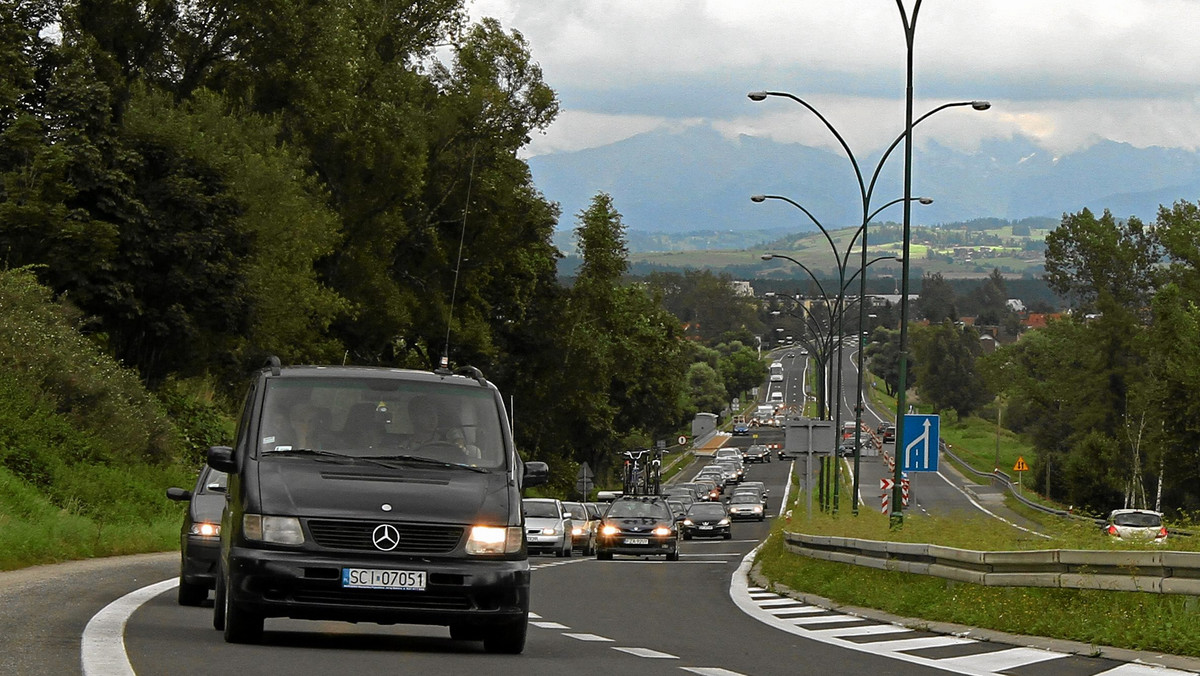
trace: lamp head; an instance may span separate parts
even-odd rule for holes
[[[980,111],[984,111],[990,109],[991,105],[990,101],[979,100],[972,102],[971,106],[975,110]]]
[[[759,203],[764,202],[767,196],[760,194],[752,195],[750,199],[754,202]]]
[[[774,254],[768,253],[766,253],[761,255],[761,259],[765,261],[774,259]]]
[[[762,101],[767,97],[767,93],[764,91],[754,91],[747,94],[748,98],[754,101]]]
[[[920,197],[916,199],[920,204],[924,205],[928,205],[933,203],[933,199],[926,197]]]

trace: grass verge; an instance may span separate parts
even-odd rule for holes
[[[1012,633],[1071,640],[1091,644],[1200,657],[1200,634],[1194,631],[1200,598],[1166,594],[1012,587],[988,587],[915,574],[881,570],[807,558],[787,551],[782,535],[783,530],[880,540],[928,542],[973,549],[1085,548],[1120,549],[1135,547],[1101,538],[1095,528],[1062,523],[1052,544],[990,520],[954,521],[909,517],[900,531],[891,531],[885,515],[864,511],[859,516],[814,514],[810,519],[803,514],[803,493],[797,492],[790,519],[778,519],[757,558],[763,576],[790,589],[823,596],[838,604],[874,608],[897,615],[935,622],[948,622]]]

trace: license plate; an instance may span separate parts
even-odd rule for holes
[[[344,568],[342,574],[342,584],[344,588],[353,588],[424,591],[426,586],[426,571],[387,570],[377,569]]]
[[[702,530],[712,530],[714,526],[708,525],[701,525],[699,528]]]
[[[628,538],[625,540],[625,544],[630,545],[648,545],[649,543],[648,538]]]

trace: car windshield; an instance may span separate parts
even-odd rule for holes
[[[743,493],[739,494],[735,494],[731,499],[731,503],[758,503],[759,499],[754,495],[747,493]]]
[[[273,379],[268,384],[258,443],[262,453],[283,452],[296,458],[298,451],[330,452],[351,458],[389,458],[400,461],[420,459],[479,468],[498,468],[507,466],[501,412],[490,389],[409,380],[356,377],[290,377]]]
[[[586,521],[587,519],[586,511],[583,505],[578,503],[563,503],[563,511],[574,520]]]
[[[698,503],[688,510],[688,516],[705,517],[724,517],[726,513],[724,506],[718,504],[708,503]]]
[[[524,517],[545,518],[559,518],[559,513],[556,505],[552,502],[544,502],[524,501],[522,505],[522,509]]]
[[[606,517],[643,517],[662,518],[667,516],[668,508],[663,503],[653,502],[644,502],[632,500],[614,502],[608,511]]]
[[[1133,513],[1117,514],[1113,516],[1113,523],[1118,526],[1131,527],[1160,527],[1162,523],[1160,516],[1156,514],[1143,512],[1141,513]]]

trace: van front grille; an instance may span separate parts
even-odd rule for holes
[[[464,528],[460,526],[450,526],[392,523],[387,523],[398,532],[398,544],[388,551],[399,553],[416,553],[435,554],[451,552],[457,547],[463,536]],[[337,521],[331,520],[310,520],[307,525],[316,543],[323,547],[346,550],[381,551],[374,543],[374,533],[383,522]]]

